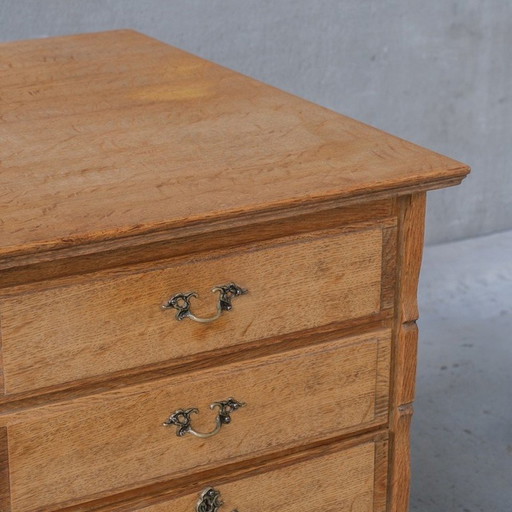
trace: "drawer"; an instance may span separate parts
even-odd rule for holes
[[[195,486],[200,491],[191,493],[153,505],[137,509],[141,512],[196,512],[198,502],[204,504],[203,511],[212,512],[217,509],[208,506],[216,499],[225,502],[220,511],[230,512],[235,509],[241,512],[336,512],[341,511],[364,512],[385,512],[387,465],[387,444],[385,440],[370,440],[357,445],[348,447],[336,445],[321,448],[273,462],[270,470],[265,466],[257,469],[261,474],[252,475],[225,483],[214,479]]]
[[[390,330],[385,329],[195,372],[168,377],[116,390],[14,413],[7,421],[12,512],[28,512],[91,498],[105,496],[135,487],[168,480],[250,458],[385,424],[387,417],[389,378]],[[176,410],[197,407],[200,413],[191,414],[193,429],[201,433],[217,430],[218,409],[209,410],[209,403],[229,397],[245,402],[246,406],[231,412],[231,422],[222,424],[216,435],[203,439],[188,433],[178,437],[178,425],[162,425]]]
[[[318,232],[314,235],[288,237],[276,242],[247,246],[225,253],[176,261],[149,268],[83,277],[78,282],[6,297],[0,300],[0,319],[6,394],[14,394],[186,357],[308,329],[332,323],[376,314],[381,310],[383,227],[377,227],[351,232],[330,231]],[[191,311],[198,316],[210,317],[216,312],[219,294],[211,292],[213,286],[233,282],[248,290],[248,294],[232,298],[232,311],[226,311],[214,322],[205,324],[186,319],[177,322],[174,310],[162,310],[161,305],[176,293],[196,291],[200,297],[190,299]]]

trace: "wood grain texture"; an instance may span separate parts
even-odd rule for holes
[[[193,511],[198,494],[206,484],[221,487],[227,512],[237,507],[241,512],[298,511],[408,512],[410,480],[410,427],[413,409],[418,333],[417,285],[421,262],[426,190],[458,184],[470,170],[467,166],[130,30],[0,44],[0,352],[0,512],[134,512]],[[249,289],[249,295],[234,299],[234,309],[209,326],[174,320],[174,311],[162,312],[159,306],[175,292],[199,291],[193,311],[202,317],[213,314],[216,299],[210,287],[232,281]],[[205,432],[213,427],[214,413],[206,406],[231,395],[248,403],[214,439],[180,438],[161,423],[180,407],[200,407],[193,426]]]
[[[387,227],[382,230],[382,276],[381,299],[381,308],[384,309],[393,308],[395,299],[396,276],[397,256],[397,227],[396,226]]]
[[[394,338],[392,357],[393,361],[392,388],[390,418],[390,437],[389,512],[407,512],[409,508],[410,474],[410,427],[413,409],[411,402],[414,400],[418,332],[416,322],[418,317],[417,290],[423,250],[426,195],[422,193],[399,199],[398,248],[397,256],[398,262],[398,277],[397,281]]]
[[[375,463],[376,445],[372,443],[365,443],[360,445],[273,471],[219,486],[214,481],[212,485],[221,492],[225,511],[236,509],[246,512],[274,511],[285,512],[309,512],[313,511],[332,512],[342,510],[364,512],[385,512],[382,508],[373,508],[374,493],[374,475],[380,476],[385,467],[381,462],[385,462],[382,452],[378,461],[380,473],[378,473]],[[192,512],[198,499],[199,491],[168,502],[138,509],[142,512]],[[205,487],[198,486],[199,490]]]
[[[395,365],[396,371],[394,384],[395,390],[394,402],[395,406],[399,406],[413,402],[415,398],[416,370],[417,366],[418,328],[415,322],[407,322],[402,325],[398,333],[397,346],[401,348],[395,352]]]
[[[6,427],[0,427],[0,512],[11,512],[10,488],[9,471],[8,442],[8,433]]]
[[[388,479],[388,468],[389,464],[388,455],[389,447],[387,438],[375,444],[374,478],[374,498],[372,512],[387,512]]]
[[[34,287],[34,283],[50,279],[89,273],[111,268],[195,254],[199,252],[216,251],[228,248],[233,250],[246,244],[294,235],[298,235],[320,230],[337,228],[341,231],[352,231],[373,227],[377,224],[384,226],[389,222],[396,223],[396,199],[373,201],[330,208],[326,204],[271,214],[255,214],[249,217],[238,217],[229,221],[177,228],[171,231],[142,235],[128,239],[113,240],[88,246],[66,248],[52,251],[40,252],[22,257],[0,259],[0,289],[28,283],[25,287]]]
[[[390,462],[390,477],[388,490],[389,504],[388,510],[392,512],[408,512],[411,483],[411,466],[410,431],[413,412],[413,404],[407,404],[396,409],[393,414],[393,418],[392,429],[390,435],[390,439],[393,452]]]
[[[4,424],[6,416],[43,405],[57,403],[102,392],[153,381],[157,379],[215,367],[229,363],[245,361],[271,354],[277,354],[292,349],[296,349],[346,337],[365,334],[373,331],[392,328],[392,313],[388,309],[380,314],[327,325],[307,330],[247,343],[235,350],[231,346],[178,359],[171,362],[167,361],[158,364],[145,366],[67,383],[61,385],[32,390],[28,392],[10,395],[0,396],[0,425]]]
[[[326,442],[314,443],[304,447],[297,447],[273,454],[269,457],[263,457],[252,459],[243,463],[216,467],[212,471],[195,473],[193,479],[190,476],[142,488],[138,488],[98,500],[91,501],[59,509],[63,512],[132,512],[158,505],[162,506],[184,496],[195,495],[201,489],[208,485],[221,486],[264,474],[272,471],[275,475],[281,469],[300,463],[306,463],[315,459],[336,454],[346,450],[370,443],[375,445],[375,467],[374,486],[375,490],[374,503],[376,507],[380,499],[379,494],[381,490],[385,492],[385,484],[381,489],[380,484],[385,478],[387,469],[387,435],[386,431],[381,430],[376,432],[366,432],[354,437],[339,439],[331,439]],[[376,508],[376,512],[385,512],[385,503],[383,508]],[[45,508],[40,512],[47,512]]]
[[[5,393],[5,386],[4,373],[3,354],[2,333],[1,316],[0,314],[0,399]]]
[[[137,272],[119,271],[107,276],[90,276],[82,282],[0,299],[4,368],[6,393],[16,393],[214,350],[345,320],[378,313],[380,309],[382,240],[381,228],[350,233],[340,233],[336,230],[281,239],[280,243],[262,244],[215,255],[211,253],[143,269]],[[198,316],[210,317],[215,311],[218,295],[210,293],[213,286],[233,281],[248,289],[249,294],[234,299],[233,309],[211,324],[200,324],[190,320],[176,321],[174,310],[162,311],[160,305],[179,292],[198,291],[199,297],[193,301],[193,310]]]
[[[448,185],[460,181],[468,172],[467,166],[417,146],[132,31],[102,33],[0,45],[1,101],[0,139],[4,140],[0,171],[1,211],[0,253],[3,257],[169,230],[178,227],[328,200],[342,200],[381,192],[398,193],[411,187]]]
[[[399,199],[399,205],[401,209],[399,223],[401,231],[399,240],[400,260],[399,291],[400,303],[400,323],[413,322],[417,320],[419,316],[417,300],[417,293],[423,252],[425,224],[426,194],[422,193]]]
[[[136,485],[149,484],[183,476],[189,472],[211,469],[219,465],[238,461],[384,424],[387,418],[387,408],[377,410],[376,405],[388,392],[389,384],[378,377],[389,373],[390,330],[353,337],[182,376],[166,379],[26,411],[7,418],[10,443],[10,473],[13,512],[43,510],[49,506],[72,505],[79,497],[98,498],[126,490]],[[207,407],[210,402],[229,396],[246,401],[247,407],[233,414],[233,422],[214,437],[204,440],[189,436],[178,438],[173,429],[161,426],[169,413],[179,408],[198,406],[202,412],[194,417],[194,425],[201,431],[211,431],[214,415]]]

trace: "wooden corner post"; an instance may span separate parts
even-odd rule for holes
[[[389,479],[388,508],[389,512],[407,512],[409,508],[410,480],[410,430],[415,392],[418,329],[416,323],[418,318],[417,293],[423,247],[426,198],[425,192],[401,197],[398,203],[398,221],[397,280],[395,302],[396,306],[392,355],[394,374],[392,380],[394,384],[391,393],[390,424],[390,456]]]

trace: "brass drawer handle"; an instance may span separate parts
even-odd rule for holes
[[[230,311],[232,308],[232,298],[248,293],[248,290],[242,288],[234,283],[213,287],[212,292],[218,292],[219,296],[216,313],[212,317],[206,318],[196,317],[191,311],[191,305],[190,301],[192,297],[199,297],[196,292],[179,293],[174,295],[165,303],[161,306],[163,310],[172,309],[177,309],[176,319],[180,321],[186,318],[202,323],[209,323],[218,319],[221,315],[223,311]]]
[[[177,426],[176,434],[181,437],[189,433],[201,438],[208,438],[218,433],[222,426],[231,422],[231,413],[236,410],[246,405],[244,402],[240,402],[231,397],[226,400],[217,402],[213,402],[210,406],[211,409],[218,407],[219,411],[217,415],[215,428],[210,432],[205,433],[199,432],[193,429],[191,423],[191,414],[200,412],[197,408],[179,409],[172,413],[168,419],[162,424],[165,426]]]
[[[223,504],[220,492],[212,487],[208,487],[201,493],[199,501],[197,503],[196,512],[218,512]],[[238,512],[237,510],[233,510],[233,512]]]

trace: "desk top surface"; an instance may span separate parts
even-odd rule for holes
[[[338,204],[367,196],[382,197],[456,184],[470,171],[466,165],[418,146],[133,31],[127,30],[0,44],[0,258],[141,235],[264,212],[274,212],[329,201]]]

